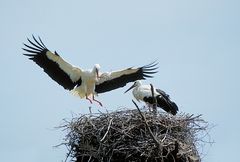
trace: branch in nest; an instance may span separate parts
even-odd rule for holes
[[[132,100],[132,101],[138,110],[140,115],[141,115],[142,119],[144,122],[146,126],[148,131],[150,134],[150,135],[155,143],[156,143],[157,146],[160,150],[162,148],[160,143],[159,142],[153,134],[147,122],[145,117],[144,116],[141,112],[137,104]]]
[[[111,124],[113,120],[113,118],[111,118],[109,122],[109,124],[106,132],[103,137],[100,141],[101,143],[103,141],[108,133],[111,126]]]
[[[151,91],[153,99],[153,112],[155,116],[157,113],[157,101],[155,96],[154,95],[154,89],[152,84],[150,84],[151,87]]]

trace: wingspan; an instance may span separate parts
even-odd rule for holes
[[[101,78],[97,83],[95,89],[95,91],[98,93],[103,93],[109,91],[125,86],[127,83],[136,81],[137,80],[142,80],[144,79],[154,77],[151,75],[155,73],[158,71],[155,71],[158,67],[155,66],[159,63],[154,62],[153,63],[137,68],[130,68],[122,70],[109,73],[104,73],[99,77]]]
[[[56,53],[58,52],[51,53],[53,52],[49,51],[40,38],[41,37],[38,37],[38,41],[33,35],[33,38],[34,42],[29,39],[27,39],[28,41],[31,45],[24,44],[26,48],[21,48],[25,51],[29,53],[23,55],[28,56],[30,60],[32,60],[38,65],[55,81],[66,89],[68,90],[72,90],[76,85],[81,85],[82,79],[81,81],[81,76],[82,70],[76,67],[75,67],[68,63],[61,57]]]

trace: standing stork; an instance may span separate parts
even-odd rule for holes
[[[125,93],[132,89],[133,87],[133,91],[132,92],[137,101],[142,101],[144,102],[151,107],[153,107],[154,101],[155,100],[152,95],[151,86],[149,85],[142,85],[141,81],[135,81],[133,85],[128,89],[125,92]],[[178,108],[176,104],[172,101],[170,99],[169,95],[167,94],[163,91],[162,90],[153,88],[154,97],[156,98],[157,106],[158,107],[160,107],[167,112],[173,114],[171,115],[176,115]]]
[[[31,45],[24,44],[26,48],[21,48],[28,53],[24,53],[24,55],[29,57],[29,59],[33,61],[38,65],[55,81],[64,88],[73,92],[73,93],[81,98],[85,98],[84,97],[92,103],[92,101],[98,102],[101,107],[102,103],[94,98],[95,95],[116,89],[125,86],[127,83],[142,79],[151,78],[152,74],[156,73],[157,66],[156,68],[157,63],[156,62],[140,67],[136,68],[132,68],[132,67],[117,71],[101,73],[99,72],[100,66],[97,64],[95,64],[92,70],[84,70],[78,67],[72,65],[65,61],[56,51],[52,52],[47,48],[38,36],[38,41],[33,35],[33,41],[27,38],[28,41]],[[92,100],[90,99],[92,96]]]

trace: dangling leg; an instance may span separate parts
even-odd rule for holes
[[[92,105],[92,103],[91,99],[89,99],[86,93],[86,99],[89,100],[89,101]]]
[[[96,102],[102,107],[103,106],[102,103],[94,98],[94,94],[92,98],[94,99],[92,100]]]
[[[151,104],[147,103],[146,104],[147,108],[148,106],[149,112],[152,112],[152,108]]]

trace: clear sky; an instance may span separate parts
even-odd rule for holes
[[[41,37],[47,47],[51,50],[55,50],[64,58],[71,63],[85,69],[92,68],[95,63],[99,63],[102,71],[109,71],[134,66],[142,66],[155,60],[159,60],[159,71],[153,79],[147,80],[146,84],[150,83],[167,92],[178,105],[181,112],[193,114],[203,114],[203,118],[210,123],[216,125],[210,133],[211,137],[216,143],[206,149],[203,162],[238,161],[240,131],[239,120],[240,105],[238,100],[240,88],[240,78],[239,74],[240,66],[240,0],[232,0],[123,0],[119,1],[107,0],[94,0],[90,1],[72,0],[68,1],[50,0],[35,1],[29,0],[0,0],[0,43],[1,47],[0,60],[1,85],[0,120],[0,153],[1,161],[22,162],[59,162],[65,159],[67,151],[65,147],[56,148],[52,147],[61,143],[65,133],[54,128],[62,123],[64,118],[70,119],[73,114],[86,113],[90,105],[87,100],[81,100],[73,96],[52,80],[35,64],[22,55],[23,42],[33,34]],[[122,94],[130,85],[126,87],[101,95],[97,98],[104,104],[104,109],[95,104],[91,105],[94,111],[115,110],[120,107],[133,107],[131,93]]]

